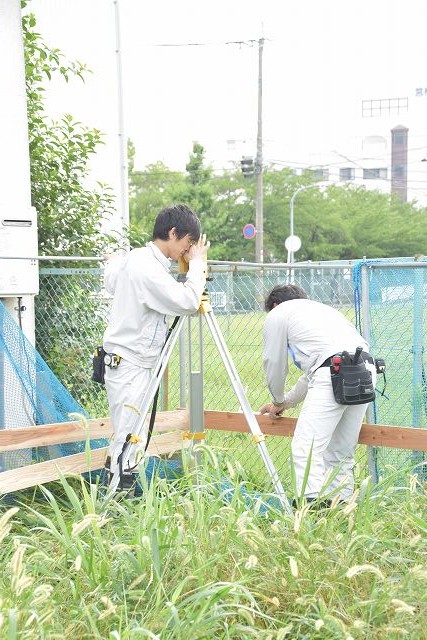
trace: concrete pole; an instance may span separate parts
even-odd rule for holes
[[[256,217],[255,258],[256,262],[261,263],[264,261],[263,248],[263,149],[262,126],[262,62],[264,38],[258,40],[259,53],[258,60],[258,115],[257,138],[257,151],[255,171],[256,171]]]
[[[119,209],[121,233],[125,233],[129,226],[129,208],[128,185],[128,166],[127,143],[127,137],[125,132],[124,115],[123,85],[122,60],[120,22],[119,0],[114,0],[116,43],[117,88],[118,94],[118,109],[119,175],[119,201],[118,203]]]

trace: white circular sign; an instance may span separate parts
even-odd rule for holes
[[[290,236],[288,236],[285,241],[285,248],[289,251],[293,252],[297,252],[301,247],[301,240],[298,236],[294,235]]]

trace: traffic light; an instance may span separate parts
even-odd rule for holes
[[[248,156],[243,156],[241,160],[241,170],[244,177],[252,177],[254,174],[254,161],[252,157]]]

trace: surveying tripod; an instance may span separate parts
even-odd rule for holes
[[[221,330],[214,315],[206,287],[198,310],[199,324],[201,325],[204,316],[238,400],[245,418],[274,487],[275,493],[285,511],[289,514],[293,512],[268,451],[265,442],[265,437],[260,428],[247,398],[238,373],[224,340]],[[139,441],[149,409],[159,386],[178,338],[182,331],[186,316],[181,316],[177,322],[168,339],[152,372],[151,379],[142,399],[140,407],[134,412],[132,421],[129,426],[130,434],[122,452],[121,467],[126,470],[129,460],[131,447],[133,442]],[[203,425],[203,406],[201,402],[203,391],[201,379],[199,384],[191,384],[190,376],[190,405],[195,402],[200,410],[201,417],[200,421]],[[118,469],[112,475],[109,487],[111,493],[115,492],[120,482],[120,473]],[[202,342],[202,332],[200,327],[199,335],[200,343]]]

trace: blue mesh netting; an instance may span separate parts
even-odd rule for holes
[[[11,429],[25,426],[55,423],[69,421],[69,413],[78,413],[87,418],[87,414],[61,383],[25,336],[4,305],[0,301],[0,429]],[[84,451],[85,442],[72,443],[4,453],[0,457],[0,470],[17,467],[35,460],[42,460]],[[108,441],[103,439],[91,440],[91,448],[107,446]]]
[[[415,262],[413,258],[361,261],[353,267],[353,277],[357,326],[370,341],[372,355],[385,358],[387,385],[384,396],[378,395],[373,408],[373,418],[375,423],[387,425],[408,426],[420,428],[427,428],[427,387],[425,346],[427,326],[424,308],[427,297],[427,257]],[[374,450],[374,459],[378,475],[384,475],[388,470],[418,467],[418,473],[425,473],[424,466],[425,454],[397,449],[379,448]],[[362,268],[366,267],[366,278],[362,278]],[[382,389],[382,381],[379,375],[378,388]],[[362,290],[365,283],[367,290]],[[423,266],[413,266],[419,263]]]

